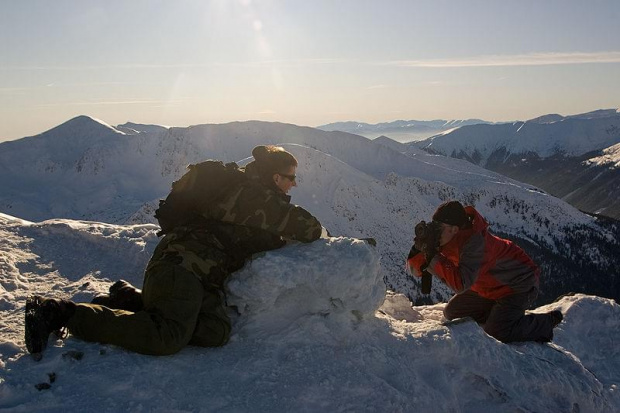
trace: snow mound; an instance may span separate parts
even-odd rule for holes
[[[302,317],[321,318],[333,316],[346,320],[359,321],[365,316],[372,315],[384,300],[385,287],[379,262],[379,254],[374,247],[365,242],[351,238],[331,238],[320,240],[310,244],[300,244],[273,251],[253,261],[232,276],[228,284],[227,302],[238,309],[242,316],[236,326],[243,335],[269,336],[304,321]]]
[[[531,342],[503,344],[489,336],[471,319],[459,319],[448,322],[443,320],[442,313],[445,304],[412,307],[403,295],[388,293],[385,304],[379,310],[378,317],[387,320],[394,336],[399,336],[408,343],[410,354],[402,355],[402,367],[394,370],[392,380],[405,387],[404,392],[419,395],[429,394],[429,398],[418,399],[417,411],[511,412],[515,411],[566,412],[617,412],[620,407],[620,396],[618,389],[620,379],[619,350],[615,344],[620,338],[619,324],[620,306],[613,300],[578,294],[537,309],[533,312],[545,312],[559,308],[565,315],[564,321],[556,328],[553,342],[545,344]]]
[[[574,354],[588,370],[595,374],[597,378],[611,390],[616,392],[616,396],[620,396],[618,387],[620,379],[620,345],[620,331],[618,327],[620,319],[620,305],[613,300],[581,294],[577,294],[573,296],[565,297],[557,303],[547,305],[535,310],[543,312],[557,309],[561,310],[570,324],[565,326],[563,323],[556,331],[555,340]]]

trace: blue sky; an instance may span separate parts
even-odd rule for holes
[[[620,1],[500,1],[464,0],[442,1],[293,0],[93,1],[25,1],[1,3],[0,22],[0,140],[14,139],[42,132],[77,115],[86,114],[116,125],[129,121],[177,126],[256,119],[314,126],[336,121],[355,120],[374,123],[399,119],[450,119],[479,118],[493,121],[526,119],[549,113],[571,114],[620,106]]]

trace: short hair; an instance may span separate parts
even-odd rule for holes
[[[450,225],[457,226],[461,229],[468,221],[468,217],[465,210],[463,206],[460,202],[452,200],[442,203],[437,209],[434,214],[432,218],[433,221],[441,222]]]

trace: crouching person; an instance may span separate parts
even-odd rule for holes
[[[196,185],[201,193],[178,196],[179,202],[192,202],[191,208],[175,215],[189,217],[162,225],[163,236],[146,268],[142,291],[136,290],[127,284],[117,283],[111,287],[110,295],[88,304],[34,296],[27,299],[25,321],[25,341],[29,353],[40,353],[45,349],[50,333],[65,328],[74,336],[87,341],[114,344],[142,354],[165,355],[176,353],[188,344],[207,347],[224,345],[228,341],[231,324],[224,307],[222,292],[224,282],[231,273],[241,268],[252,254],[282,247],[288,239],[304,242],[312,242],[320,237],[322,228],[318,220],[303,208],[290,204],[289,190],[296,185],[297,159],[282,148],[271,146],[260,146],[253,149],[254,160],[244,168],[237,168],[235,164],[220,165],[223,180],[229,175],[230,182],[214,185],[209,181]],[[194,184],[205,178],[191,176],[191,170],[175,184],[165,203],[171,203],[175,189]],[[218,201],[200,199],[207,185],[210,189]]]
[[[503,342],[535,341],[547,342],[553,339],[553,328],[563,320],[560,310],[544,314],[525,314],[525,310],[531,306],[538,294],[540,270],[522,249],[510,241],[492,235],[484,218],[472,206],[464,207],[457,201],[449,201],[439,206],[433,216],[431,223],[420,222],[416,227],[416,237],[408,258],[408,266],[412,274],[423,278],[423,286],[436,276],[456,292],[444,309],[444,316],[449,320],[464,317],[471,317],[483,327],[486,333]]]

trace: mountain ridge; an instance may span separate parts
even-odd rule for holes
[[[409,120],[400,120],[371,124],[362,122],[352,121],[337,122],[319,126],[317,126],[317,129],[328,131],[339,131],[353,133],[373,139],[383,134],[388,134],[392,138],[400,142],[404,142],[423,139],[461,126],[483,123],[491,123],[486,121],[478,119],[454,120],[442,120],[438,119],[429,121]]]
[[[466,160],[522,182],[527,182],[565,200],[578,208],[590,213],[602,214],[616,219],[620,219],[620,172],[616,166],[618,162],[617,146],[620,141],[620,113],[614,109],[609,109],[558,118],[554,115],[547,115],[530,121],[499,125],[479,125],[467,126],[432,137],[424,141],[411,143],[408,147],[422,149],[429,152]]]
[[[616,260],[602,255],[607,241],[600,240],[599,234],[608,234],[611,245],[617,245],[620,236],[613,224],[604,224],[529,185],[525,185],[461,160],[431,155],[419,150],[402,153],[398,142],[391,142],[395,149],[363,137],[342,132],[328,132],[288,124],[252,121],[215,125],[200,125],[127,135],[115,134],[116,139],[103,138],[86,140],[93,146],[82,150],[71,148],[55,148],[71,159],[52,170],[29,168],[29,164],[51,155],[30,151],[9,166],[0,144],[0,165],[11,173],[0,175],[0,183],[8,190],[0,194],[0,211],[33,221],[55,218],[67,218],[114,223],[154,223],[153,212],[159,200],[168,193],[171,183],[185,171],[186,165],[209,158],[231,161],[247,160],[253,147],[259,144],[281,144],[299,159],[299,187],[292,190],[293,201],[305,207],[334,233],[364,238],[373,236],[378,240],[388,285],[417,302],[433,302],[445,300],[451,293],[439,284],[430,297],[421,297],[416,283],[403,270],[404,255],[410,247],[414,223],[429,219],[437,205],[447,199],[457,199],[476,206],[491,223],[493,230],[525,241],[543,262],[562,262],[562,273],[554,273],[551,265],[546,265],[544,276],[549,286],[540,299],[547,302],[569,288],[579,291],[593,291],[613,297],[620,296],[618,281],[611,278],[606,292],[601,286]],[[573,249],[566,251],[565,242],[578,242],[570,237],[574,227],[587,234],[580,242],[588,247],[597,263],[592,272],[598,281],[590,286],[579,278]],[[555,281],[563,278],[571,281],[563,284]]]

